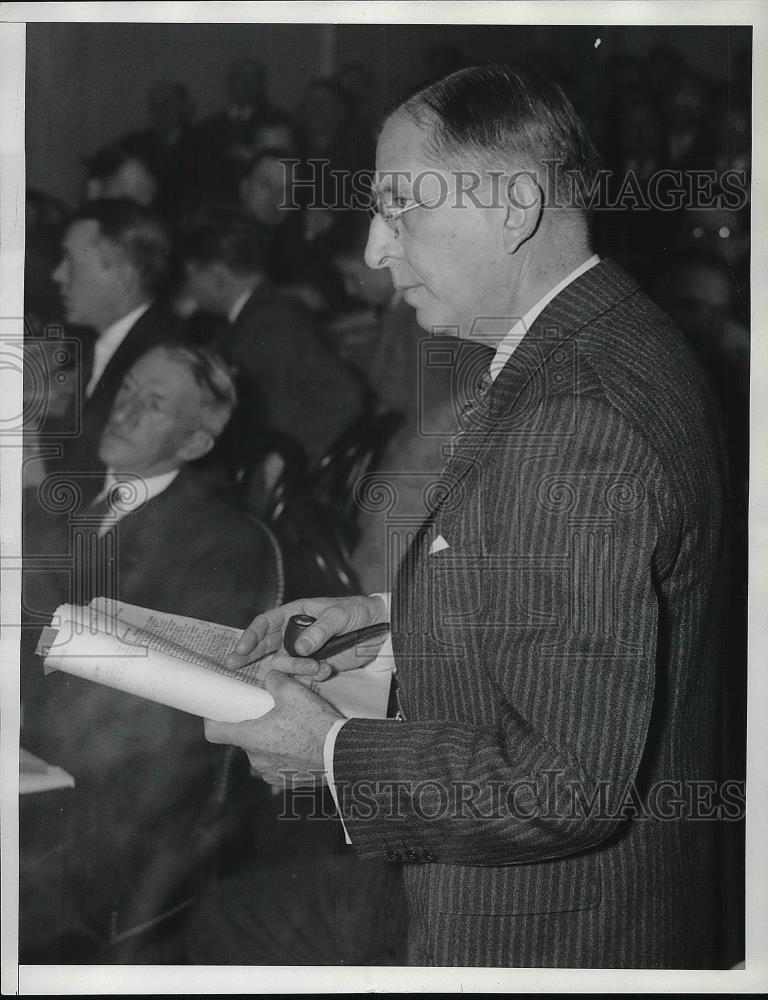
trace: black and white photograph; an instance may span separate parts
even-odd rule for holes
[[[2,415],[3,849],[4,993],[312,992],[469,991],[650,989],[738,992],[765,989],[765,841],[764,722],[764,498],[764,367],[759,192],[762,11],[747,3],[517,4],[12,4],[0,8],[2,204]]]

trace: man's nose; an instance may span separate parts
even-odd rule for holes
[[[123,400],[116,400],[114,404],[110,417],[110,422],[115,424],[122,425],[135,423],[141,411],[141,404],[136,400],[131,398],[127,398]]]
[[[364,259],[367,266],[373,269],[380,269],[387,266],[389,258],[400,255],[399,243],[393,232],[380,214],[375,214],[371,220],[369,228],[368,240],[365,248]]]
[[[51,277],[53,281],[59,284],[63,282],[64,278],[64,263],[62,260],[57,266],[51,273]]]

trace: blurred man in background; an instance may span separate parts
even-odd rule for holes
[[[82,328],[83,347],[79,397],[76,401],[80,423],[79,435],[71,440],[61,440],[63,452],[56,465],[71,474],[91,473],[103,468],[98,455],[98,442],[118,390],[127,371],[142,353],[162,340],[173,338],[177,326],[172,313],[160,300],[168,273],[171,243],[163,222],[151,211],[129,200],[101,199],[86,203],[71,219],[61,247],[61,261],[52,275],[60,290],[67,322]]]
[[[158,194],[158,179],[152,167],[142,154],[118,145],[111,145],[100,150],[87,161],[87,173],[85,193],[86,200],[111,199],[128,199],[148,208],[154,205]]]
[[[265,70],[258,60],[245,57],[234,61],[228,68],[225,79],[225,107],[221,111],[202,121],[195,128],[191,138],[188,168],[187,207],[191,209],[200,205],[222,202],[234,202],[237,197],[237,184],[244,165],[251,155],[251,145],[257,125],[272,116],[272,109],[267,95]]]
[[[284,292],[295,298],[316,314],[327,315],[334,311],[342,297],[341,285],[330,259],[332,244],[338,224],[338,214],[321,208],[298,207],[290,184],[294,176],[295,158],[286,149],[266,148],[256,154],[243,176],[240,186],[240,200],[243,210],[265,228],[269,236],[267,267],[269,277]]]
[[[125,150],[141,157],[148,165],[157,179],[157,189],[156,204],[159,211],[170,220],[176,220],[183,209],[191,149],[190,142],[194,112],[194,103],[186,85],[177,81],[162,81],[152,86],[148,91],[147,102],[149,125],[144,129],[126,134],[118,143]]]
[[[228,326],[216,346],[238,373],[240,393],[252,408],[240,435],[245,438],[254,427],[270,428],[290,436],[300,443],[311,460],[317,460],[363,407],[363,388],[356,376],[321,338],[309,313],[300,303],[279,293],[267,275],[268,232],[246,216],[230,211],[208,211],[190,219],[183,232],[181,250],[186,276],[186,293],[204,310],[228,319]]]

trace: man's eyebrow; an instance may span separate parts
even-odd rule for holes
[[[406,186],[410,183],[411,176],[409,171],[398,171],[383,171],[376,174],[376,182],[374,185],[374,189],[379,192],[398,191],[401,187]]]

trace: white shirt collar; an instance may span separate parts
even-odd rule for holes
[[[241,294],[233,304],[228,314],[228,320],[230,324],[235,322],[255,290],[262,282],[263,275],[259,274],[256,280],[252,286]]]
[[[536,303],[522,318],[517,321],[499,344],[490,366],[490,380],[494,381],[528,331],[537,317],[552,300],[569,284],[600,262],[599,255],[593,254],[558,283],[541,298]]]
[[[100,529],[100,534],[104,533],[109,525],[114,524],[128,514],[142,507],[150,500],[165,491],[179,474],[180,468],[145,478],[137,476],[121,476],[113,470],[107,470],[103,487],[99,495],[95,498],[94,503],[104,500],[112,488],[124,484],[119,500],[113,505],[111,514],[105,516]]]
[[[150,307],[151,302],[145,302],[140,305],[108,327],[100,334],[94,345],[94,352],[93,367],[88,385],[86,389],[86,396],[90,397],[107,366],[110,360],[135,324]]]

